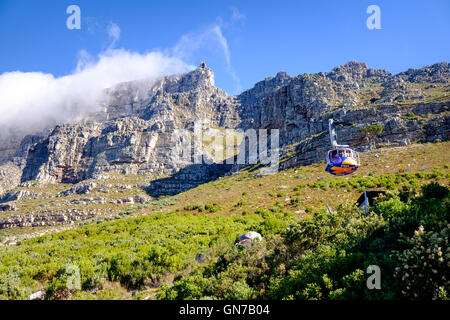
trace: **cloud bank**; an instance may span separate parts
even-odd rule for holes
[[[112,22],[106,28],[110,43],[106,50],[95,57],[84,50],[79,50],[76,68],[72,73],[61,77],[56,77],[50,73],[17,71],[0,74],[0,142],[6,140],[11,136],[15,136],[35,133],[59,123],[75,122],[83,118],[86,114],[99,111],[104,90],[119,83],[133,80],[158,78],[166,75],[184,73],[194,68],[187,63],[200,48],[212,48],[222,54],[225,61],[227,71],[236,83],[236,91],[240,90],[240,82],[231,64],[230,51],[227,40],[222,32],[222,26],[219,22],[201,31],[182,36],[174,47],[163,51],[154,51],[142,54],[121,49],[113,49],[120,38],[121,31],[118,25]],[[231,21],[241,21],[245,17],[234,9]]]
[[[188,71],[191,67],[179,58],[168,56],[161,52],[153,52],[141,54],[120,49],[106,51],[99,55],[95,61],[85,52],[80,53],[76,71],[69,75],[57,78],[51,74],[36,72],[8,72],[0,75],[0,135],[6,135],[8,131],[36,131],[44,129],[48,124],[63,122],[72,122],[77,120],[87,113],[94,112],[98,110],[103,90],[121,82],[145,78],[155,78],[170,74],[174,74]]]

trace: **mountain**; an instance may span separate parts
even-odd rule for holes
[[[339,141],[361,151],[369,150],[369,139],[362,129],[369,125],[382,125],[383,131],[377,138],[378,145],[397,146],[417,142],[445,141],[449,139],[450,125],[449,107],[450,73],[448,63],[439,63],[419,69],[413,69],[394,75],[384,70],[370,69],[365,64],[353,61],[325,73],[305,74],[292,77],[283,72],[259,82],[252,88],[236,96],[230,96],[214,85],[214,73],[203,61],[198,68],[185,74],[169,76],[154,81],[142,80],[123,83],[107,90],[100,111],[75,124],[60,124],[43,133],[14,140],[15,146],[1,161],[5,163],[12,160],[21,171],[20,182],[35,180],[42,183],[77,183],[87,179],[101,177],[104,172],[119,172],[125,174],[142,174],[157,177],[174,175],[172,180],[164,180],[165,184],[175,185],[170,194],[190,188],[189,180],[195,180],[197,185],[223,174],[231,168],[223,167],[219,170],[210,170],[206,164],[190,165],[170,155],[182,152],[179,144],[171,139],[174,129],[185,129],[193,132],[195,123],[199,123],[204,131],[210,128],[241,130],[254,129],[279,129],[282,161],[282,168],[313,163],[321,159],[329,147],[328,132],[328,119],[332,118],[341,124],[337,129]],[[201,151],[214,158],[205,148]],[[9,188],[18,184],[10,182]],[[164,189],[160,182],[157,189]]]
[[[189,73],[122,83],[105,91],[105,98],[96,112],[76,123],[56,125],[30,135],[16,131],[0,144],[0,299],[369,299],[447,299],[450,281],[442,276],[448,270],[448,216],[450,165],[449,155],[449,71],[447,62],[393,75],[386,71],[370,69],[364,63],[351,62],[325,73],[290,76],[283,72],[259,82],[253,88],[231,97],[214,85],[214,74],[204,63]],[[242,147],[247,129],[279,129],[280,170],[265,175],[267,167],[259,163],[235,164],[241,154],[235,145],[211,139],[233,133]],[[361,167],[353,175],[338,177],[328,175],[320,161],[329,147],[328,120],[334,118],[339,141],[360,151]],[[381,290],[368,290],[368,269],[375,265],[382,269]],[[384,195],[362,210],[355,210],[355,202],[371,190]],[[79,288],[69,287],[67,280],[75,269],[81,281]],[[185,145],[197,148],[204,161],[191,163],[196,154],[186,153]],[[176,129],[182,129],[184,144],[172,137]],[[232,152],[224,165],[219,152],[224,150]],[[261,242],[248,241],[248,234],[257,235]],[[196,138],[200,129],[203,134],[201,148]]]

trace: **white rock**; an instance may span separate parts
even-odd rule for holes
[[[258,233],[253,231],[251,231],[244,234],[239,237],[239,240],[242,241],[246,239],[254,240],[257,239],[258,241],[262,241],[263,238],[262,238],[261,234]]]
[[[45,291],[43,290],[39,290],[41,291],[38,291],[32,294],[28,297],[28,300],[43,300],[45,293]]]

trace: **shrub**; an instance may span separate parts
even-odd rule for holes
[[[18,275],[18,271],[14,268],[9,270],[0,270],[0,298],[2,297],[5,299],[9,298],[14,299],[18,299],[22,298],[25,294],[23,287],[21,285],[21,281]]]
[[[246,205],[246,202],[242,200],[238,201],[240,202],[237,202],[235,206],[237,207],[241,207]]]
[[[368,125],[360,129],[362,132],[374,135],[377,135],[381,133],[383,129],[383,127],[379,125]]]
[[[234,282],[231,286],[224,294],[224,299],[233,300],[247,300],[252,299],[254,295],[254,291],[248,284],[243,281],[237,281],[239,282]]]
[[[411,299],[447,299],[448,291],[450,287],[450,279],[446,279],[444,275],[448,273],[448,267],[450,263],[450,251],[448,243],[448,228],[444,228],[439,232],[425,231],[422,225],[407,242],[411,246],[397,254],[399,265],[395,270],[395,277],[399,280],[403,297]]]
[[[262,215],[264,215],[268,213],[267,211],[261,208],[258,208],[255,210],[255,214]]]
[[[216,204],[215,203],[210,205],[205,205],[205,209],[208,210],[210,211],[208,212],[214,213],[220,211],[222,208]]]
[[[442,199],[449,195],[449,189],[446,187],[439,184],[435,182],[432,182],[422,187],[423,197],[429,199],[431,198]]]

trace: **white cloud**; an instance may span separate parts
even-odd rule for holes
[[[117,42],[120,38],[120,35],[121,31],[118,25],[112,22],[111,22],[108,27],[107,31],[108,35],[111,39],[111,43],[109,47],[109,48],[113,48]]]
[[[239,23],[243,23],[246,19],[246,16],[239,11],[236,7],[230,7],[231,12],[231,20],[230,18],[231,24]]]
[[[236,74],[231,62],[231,56],[228,42],[222,31],[220,24],[215,24],[196,33],[190,33],[182,36],[178,43],[177,43],[173,49],[174,55],[184,60],[189,60],[199,49],[207,47],[207,48],[215,50],[219,52],[223,55],[226,65],[226,70],[233,80],[235,84],[235,91],[239,93],[242,89],[239,77]]]
[[[221,47],[225,57],[227,69],[227,71],[231,76],[233,79],[235,83],[235,91],[238,92],[242,91],[242,88],[239,77],[237,76],[235,71],[231,63],[231,56],[230,51],[227,40],[224,36],[220,27],[216,25],[213,29],[213,33],[216,35]]]
[[[157,51],[141,54],[120,49],[121,50],[108,50],[98,56],[95,60],[86,52],[80,52],[76,71],[69,75],[57,78],[50,74],[38,72],[8,72],[0,75],[0,138],[5,138],[6,132],[17,131],[28,133],[45,128],[49,124],[75,121],[87,113],[97,111],[103,90],[116,84],[122,82],[145,78],[154,78],[189,71],[191,67],[178,58],[169,56]]]
[[[85,50],[83,49],[79,51],[77,55],[77,65],[76,69],[78,73],[79,72],[85,68],[89,62],[93,61],[94,57],[88,52]]]

